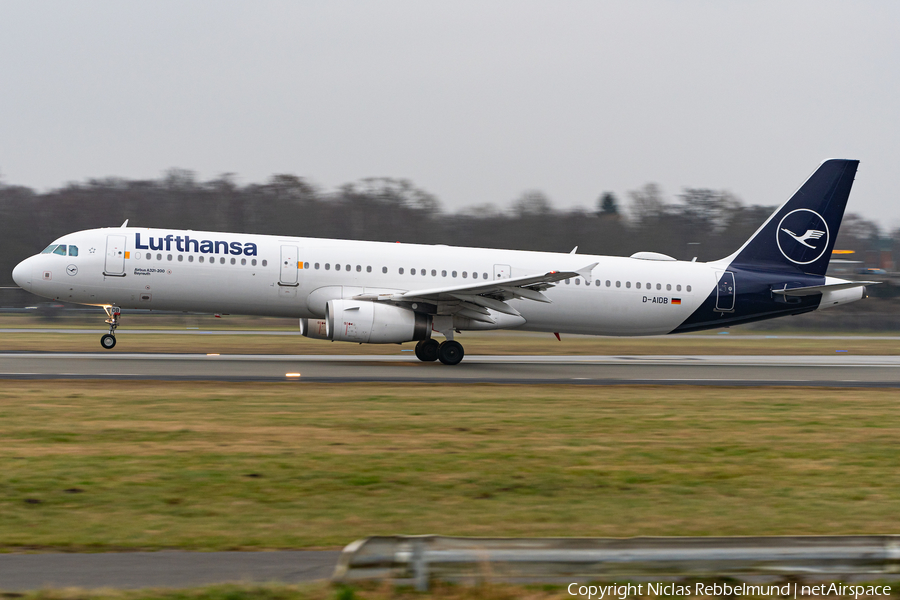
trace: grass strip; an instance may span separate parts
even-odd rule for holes
[[[741,535],[897,533],[900,475],[896,467],[900,420],[894,390],[843,389],[616,386],[589,388],[579,386],[359,384],[2,381],[0,387],[0,547],[7,550],[95,550],[176,548],[202,550],[338,547],[363,536],[394,533],[499,536]]]

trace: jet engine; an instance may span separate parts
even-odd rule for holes
[[[328,301],[326,305],[326,338],[335,341],[342,341],[362,343],[398,343],[428,339],[431,333],[432,318],[405,308],[377,302],[338,299]]]
[[[326,321],[323,319],[311,319],[301,318],[299,320],[300,334],[306,337],[316,339],[330,339],[327,335],[327,330]]]

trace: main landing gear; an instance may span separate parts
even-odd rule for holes
[[[101,346],[105,349],[111,349],[115,347],[116,343],[115,331],[119,324],[119,320],[121,312],[121,308],[114,306],[103,306],[108,318],[104,321],[110,326],[109,333],[102,336],[101,339]]]
[[[441,343],[434,339],[426,339],[418,342],[415,348],[416,357],[420,360],[426,362],[432,362],[438,360],[446,365],[456,365],[464,358],[464,350],[461,344],[453,340],[447,340]]]

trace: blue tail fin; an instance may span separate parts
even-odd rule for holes
[[[858,160],[831,159],[823,162],[819,167],[785,204],[780,207],[730,259],[733,266],[749,269],[800,272],[822,276],[826,272],[858,165]]]

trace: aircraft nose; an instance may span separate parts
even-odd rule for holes
[[[22,288],[27,290],[31,290],[32,280],[32,274],[31,259],[26,259],[19,263],[13,270],[12,277],[16,284]]]

